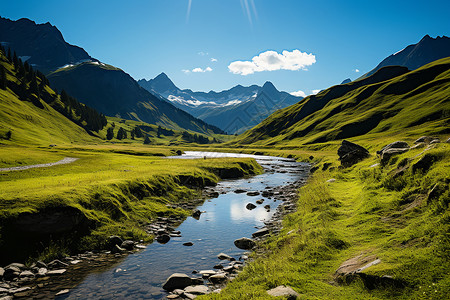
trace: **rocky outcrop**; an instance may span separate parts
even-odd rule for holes
[[[386,146],[379,151],[377,151],[377,154],[381,156],[381,164],[385,164],[389,161],[391,157],[395,155],[400,154],[407,152],[410,149],[409,144],[403,141],[396,141]]]
[[[341,161],[341,165],[344,167],[348,167],[369,156],[369,154],[368,150],[361,146],[343,139],[341,146],[338,150],[339,161],[340,160]]]

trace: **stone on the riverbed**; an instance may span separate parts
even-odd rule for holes
[[[127,251],[123,248],[122,248],[118,245],[114,245],[111,250],[112,253],[124,253],[122,252]]]
[[[195,244],[192,242],[186,242],[182,244],[185,246],[192,246]]]
[[[47,268],[39,268],[38,273],[37,271],[37,275],[42,277],[46,276],[48,272]]]
[[[26,271],[21,272],[19,276],[21,278],[30,277],[34,277],[35,275],[30,271],[26,270]]]
[[[234,243],[237,248],[245,250],[249,250],[253,248],[256,245],[255,242],[251,239],[244,237],[241,238],[236,240],[235,239]]]
[[[251,196],[257,196],[261,194],[257,191],[251,191],[246,193],[248,194],[246,195]]]
[[[20,270],[25,270],[26,268],[27,267],[23,264],[19,263],[13,263],[9,264],[6,268],[5,266],[5,269],[10,267],[14,267],[19,269]]]
[[[253,210],[251,209],[257,208],[255,207],[257,206],[252,203],[248,203],[246,206],[246,208],[249,210]]]
[[[217,272],[213,270],[203,270],[199,272],[200,276],[201,274],[203,278],[207,278],[211,276],[212,275],[216,274]]]
[[[170,236],[166,234],[162,234],[164,235],[160,235],[156,237],[157,242],[161,244],[164,244],[170,241]]]
[[[196,295],[201,295],[208,294],[209,292],[209,290],[207,286],[203,285],[196,285],[194,286],[189,286],[184,289],[184,292]]]
[[[218,264],[212,267],[215,269],[219,269],[219,270],[224,268],[225,267],[221,264]]]
[[[253,238],[260,237],[266,235],[270,233],[268,228],[263,228],[253,233],[252,236]]]
[[[224,273],[219,273],[214,275],[213,275],[209,277],[209,280],[213,283],[215,284],[220,283],[226,280],[227,280],[227,275]]]
[[[198,219],[200,218],[202,212],[200,210],[196,209],[196,211],[195,209],[192,215],[193,218]]]
[[[63,262],[59,260],[54,260],[48,264],[48,267],[51,268],[63,268],[68,266],[68,264]]]
[[[127,250],[133,250],[134,248],[134,241],[130,240],[126,240],[121,244],[121,248],[123,248]]]
[[[271,210],[269,209],[271,208],[269,204],[268,204],[263,207],[267,210]]]
[[[183,293],[183,295],[185,299],[189,299],[191,300],[196,298],[197,296],[193,294],[189,293],[185,293],[187,292]]]
[[[277,297],[284,297],[289,300],[293,300],[297,299],[300,295],[296,292],[290,287],[286,286],[279,286],[277,287],[272,289],[267,291],[267,292],[270,296]]]
[[[238,189],[233,192],[238,194],[247,192],[247,191],[242,189]]]
[[[224,253],[221,253],[217,255],[218,259],[223,260],[231,260],[232,257]]]
[[[258,204],[262,204],[264,201],[264,199],[260,199],[255,202]]]
[[[59,270],[55,270],[49,271],[48,270],[47,275],[61,275],[65,273],[66,271],[66,269],[57,269]]]
[[[10,293],[14,295],[14,297],[20,298],[21,297],[25,297],[29,296],[32,292],[32,291],[31,287],[22,287],[18,288],[15,289],[11,290],[10,289]]]
[[[162,287],[166,290],[183,289],[191,285],[192,284],[192,280],[191,279],[188,275],[180,273],[175,273],[168,277],[168,278]]]
[[[63,295],[68,293],[71,291],[68,289],[64,289],[55,294],[55,296]]]
[[[109,249],[111,249],[116,245],[120,246],[123,242],[123,240],[118,236],[110,236],[109,235],[108,240]]]

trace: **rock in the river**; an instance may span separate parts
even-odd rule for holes
[[[48,267],[51,268],[63,268],[68,266],[68,264],[63,262],[59,260],[54,260],[48,264]]]
[[[35,275],[30,271],[26,270],[26,271],[21,272],[19,276],[21,278],[30,277],[34,277]]]
[[[246,208],[249,210],[253,210],[251,209],[257,208],[255,207],[257,206],[252,203],[248,203],[246,206]]]
[[[209,277],[209,280],[213,283],[215,284],[220,283],[226,280],[227,280],[227,275],[224,273],[219,273],[214,275],[213,275]]]
[[[247,192],[247,191],[242,189],[238,189],[233,192],[238,194]]]
[[[135,245],[134,242],[135,241],[130,240],[126,240],[121,244],[121,248],[123,248],[127,250],[133,250]]]
[[[261,194],[257,191],[250,191],[252,192],[247,192],[247,195],[250,196],[257,196]]]
[[[192,246],[195,244],[192,242],[186,242],[182,244],[185,246]]]
[[[184,289],[184,292],[196,295],[201,295],[208,294],[209,292],[209,290],[207,286],[203,285],[196,285],[194,286],[189,286]]]
[[[164,235],[160,235],[156,237],[157,242],[161,244],[164,244],[170,241],[170,236],[166,234],[162,234]]]
[[[64,289],[55,294],[55,296],[63,295],[68,293],[71,291],[68,289]]]
[[[202,212],[200,210],[196,209],[193,213],[192,216],[193,218],[198,219],[200,218]]]
[[[267,292],[270,296],[277,297],[283,297],[289,300],[293,300],[297,299],[300,295],[296,292],[290,287],[286,286],[279,286],[277,287],[272,289],[267,291]]]
[[[255,202],[258,204],[262,204],[264,201],[264,199],[260,199]]]
[[[348,167],[369,156],[369,154],[368,150],[361,146],[343,139],[341,146],[338,150],[339,159],[341,162],[342,166],[347,167]]]
[[[218,264],[212,267],[215,269],[219,269],[219,270],[224,268],[225,267],[221,264]]]
[[[58,269],[60,270],[55,270],[49,271],[48,270],[47,275],[61,275],[65,273],[66,271],[66,269]]]
[[[10,289],[10,293],[14,295],[15,298],[25,297],[29,296],[32,292],[32,291],[31,287],[22,287],[18,288],[15,289],[11,290]]]
[[[231,260],[232,257],[224,253],[221,253],[217,255],[218,259],[223,260]]]
[[[163,289],[171,291],[171,290],[178,289],[183,289],[191,285],[192,284],[192,280],[191,279],[188,275],[180,273],[174,273],[169,277],[163,285]]]
[[[266,228],[263,228],[253,233],[252,236],[253,238],[260,237],[266,235],[270,233],[268,228],[264,227]]]
[[[255,242],[251,239],[244,237],[241,238],[236,240],[235,239],[234,243],[237,248],[245,250],[249,250],[253,248],[256,245]]]

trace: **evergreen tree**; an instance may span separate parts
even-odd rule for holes
[[[161,137],[161,133],[162,129],[161,126],[158,126],[157,133],[157,137],[160,138]]]
[[[143,137],[143,134],[141,129],[139,128],[141,127],[136,126],[134,129],[135,135],[138,139],[139,138]]]
[[[10,129],[6,134],[5,137],[7,140],[10,140],[12,135],[12,133]]]
[[[7,88],[7,77],[5,67],[2,65],[0,65],[0,88],[4,90],[8,89]]]
[[[107,134],[106,136],[107,140],[109,140],[113,139],[114,135],[114,131],[113,127],[109,127],[107,130]]]
[[[127,134],[125,130],[121,127],[122,128],[119,128],[117,135],[117,139],[122,140],[122,139],[126,139],[127,138]]]
[[[151,142],[148,136],[147,135],[143,143],[146,144],[150,144]]]

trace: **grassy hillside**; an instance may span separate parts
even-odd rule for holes
[[[98,140],[88,134],[86,130],[82,128],[52,107],[57,107],[65,109],[65,105],[59,100],[59,96],[45,84],[39,99],[35,94],[31,94],[27,97],[17,94],[20,89],[21,81],[16,77],[17,70],[0,51],[0,65],[5,70],[8,87],[5,89],[0,89],[0,144],[42,145],[47,146],[51,144],[84,143]],[[26,88],[30,89],[30,82]],[[7,139],[9,131],[11,136]],[[43,97],[48,101],[42,101]],[[12,90],[11,87],[17,87]]]
[[[435,134],[449,133],[450,117],[450,58],[445,58],[429,64],[417,70],[408,72],[402,67],[386,67],[379,70],[373,75],[358,81],[332,87],[323,91],[316,95],[309,96],[299,103],[278,111],[265,120],[260,124],[239,137],[236,142],[243,145],[252,143],[259,146],[282,145],[288,147],[295,147],[301,144],[313,144],[365,135],[372,137],[400,134],[406,136],[415,136],[424,134],[424,126]]]

